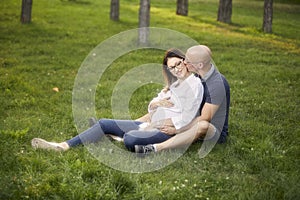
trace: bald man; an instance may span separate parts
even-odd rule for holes
[[[150,144],[145,146],[141,145],[135,145],[135,152],[138,153],[147,154],[151,152],[158,152],[167,149],[182,147],[187,147],[194,142],[200,140],[204,141],[199,151],[200,157],[205,157],[212,149],[216,143],[224,143],[228,134],[228,119],[230,99],[230,88],[228,83],[224,76],[218,71],[213,62],[211,50],[206,45],[197,45],[188,49],[186,53],[184,63],[191,72],[193,72],[199,76],[204,84],[205,88],[204,101],[201,105],[200,110],[200,116],[194,119],[192,123],[180,130],[176,130],[171,124],[165,124],[162,126],[158,127],[161,131],[167,134],[172,135],[176,134],[176,135],[162,143],[156,144]]]

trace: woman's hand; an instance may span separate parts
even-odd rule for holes
[[[164,99],[154,102],[150,104],[150,109],[153,110],[157,109],[159,107],[165,107],[170,108],[168,107],[172,107],[175,105],[168,99],[170,98],[165,98],[167,99]]]
[[[176,130],[174,126],[165,125],[161,127],[160,126],[160,131],[168,135],[172,135],[171,136],[176,134]]]
[[[156,122],[151,123],[152,127],[159,129],[160,131],[168,135],[174,135],[176,134],[176,130],[173,123],[171,119],[166,119],[164,120],[163,120]]]

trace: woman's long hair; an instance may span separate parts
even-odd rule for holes
[[[173,48],[172,48],[168,50],[167,50],[164,57],[163,62],[163,69],[162,71],[164,79],[166,84],[165,89],[168,90],[169,90],[170,85],[176,81],[177,81],[177,77],[174,76],[168,69],[167,63],[168,59],[174,57],[182,59],[185,59],[185,55],[181,50]]]

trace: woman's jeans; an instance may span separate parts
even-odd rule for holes
[[[104,119],[100,119],[97,124],[71,139],[65,142],[71,147],[73,147],[81,144],[90,143],[95,143],[101,140],[101,139],[105,134],[109,134],[123,138],[126,148],[130,150],[130,151],[134,151],[134,145],[144,145],[151,144],[160,143],[172,137],[157,130],[145,131],[138,130],[139,126],[142,122],[130,120],[122,120]]]

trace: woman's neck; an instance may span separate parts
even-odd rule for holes
[[[181,83],[183,81],[191,75],[191,72],[187,72],[184,77],[178,78],[178,79]]]

